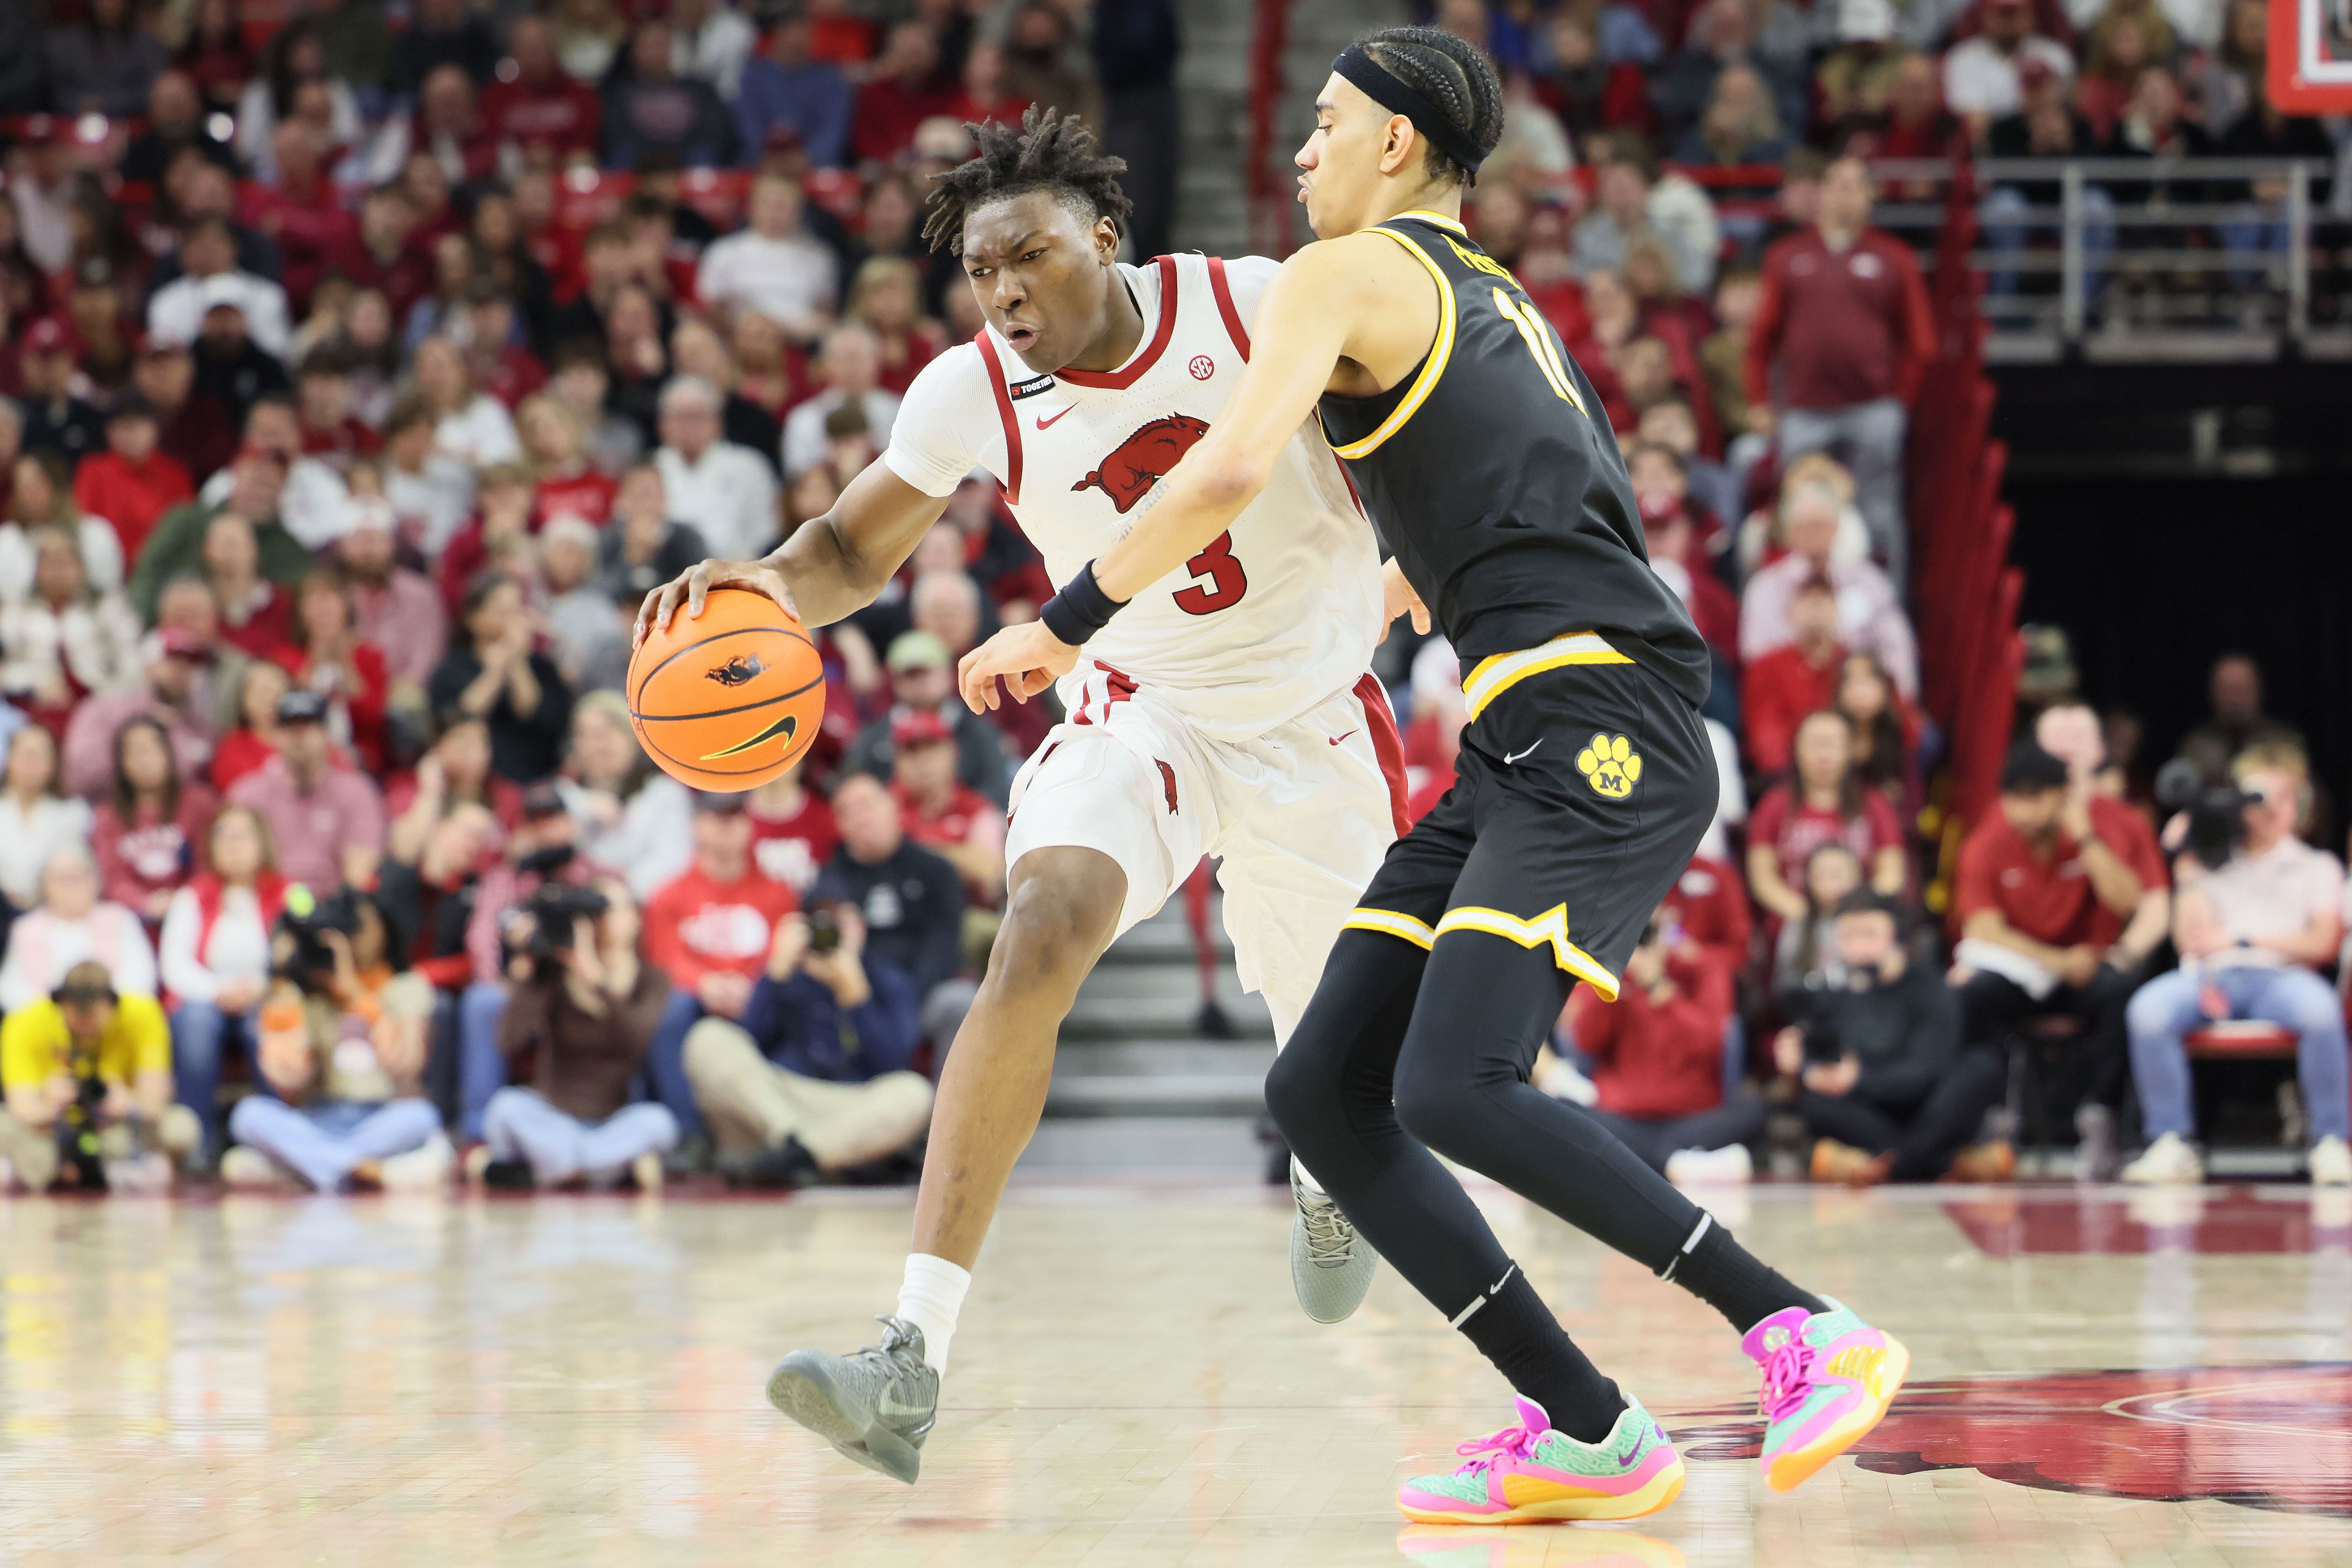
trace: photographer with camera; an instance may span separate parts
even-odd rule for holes
[[[1961,1180],[2003,1180],[2014,1170],[2014,1153],[2004,1142],[1967,1147],[2002,1089],[2002,1063],[1992,1051],[1961,1048],[1958,1000],[1935,971],[1908,962],[1894,901],[1866,889],[1849,895],[1837,910],[1833,937],[1845,979],[1782,994],[1780,1008],[1798,1023],[1781,1030],[1773,1042],[1776,1066],[1801,1085],[1796,1107],[1815,1140],[1810,1167],[1812,1179],[1865,1186],[1891,1181],[1933,1181],[1950,1170]]]
[[[2112,1180],[2116,1167],[2116,1120],[2121,1110],[2127,1060],[2123,1013],[2148,956],[2163,939],[2169,910],[2168,883],[2153,832],[2132,808],[2097,791],[2094,779],[2105,756],[2095,714],[2069,703],[2044,712],[2036,731],[2067,750],[2063,758],[2032,740],[2019,742],[2003,763],[1998,810],[1976,825],[1959,851],[1954,910],[1961,931],[1949,979],[1960,991],[1968,1041],[1998,1050],[2029,1019],[2055,1016],[2074,1019],[2081,1029],[2074,1064],[2078,1171],[2086,1180]]]
[[[794,1186],[903,1149],[924,1131],[933,1098],[930,1082],[907,1068],[919,1041],[919,1000],[910,978],[894,966],[866,955],[866,923],[854,905],[824,905],[778,921],[764,968],[738,1021],[705,1017],[685,1037],[684,1063],[696,1100],[718,1142],[720,1168],[734,1184],[761,1186]]]
[[[2167,844],[2179,849],[2173,936],[2182,964],[2141,986],[2126,1009],[2131,1062],[2150,1145],[2121,1173],[2126,1181],[2151,1184],[2200,1183],[2204,1170],[2197,1149],[2186,1035],[2210,1020],[2260,1020],[2296,1034],[2298,1074],[2314,1142],[2308,1157],[2311,1180],[2317,1185],[2352,1185],[2352,1144],[2347,1144],[2347,1039],[2340,999],[2316,969],[2334,961],[2343,935],[2344,868],[2333,855],[2305,843],[2294,831],[2308,803],[2308,766],[2301,751],[2281,745],[2256,745],[2237,756],[2229,785],[2200,787],[2187,763],[2169,763],[2159,780],[2159,797],[2179,813],[2165,832]]]
[[[433,1190],[445,1183],[455,1161],[435,1109],[419,1092],[432,1012],[432,987],[404,966],[405,940],[377,898],[345,891],[320,901],[299,884],[290,889],[271,936],[273,983],[260,1011],[255,1065],[259,1086],[234,1106],[227,1125],[236,1143],[220,1160],[221,1178],[231,1187],[265,1188],[297,1182],[318,1193],[334,1193],[350,1184],[394,1190]]]
[[[489,1098],[484,1121],[485,1143],[467,1159],[468,1175],[491,1186],[554,1187],[577,1180],[602,1188],[628,1174],[642,1190],[656,1189],[662,1179],[661,1155],[678,1142],[677,1119],[660,1102],[632,1102],[633,1086],[646,1062],[671,989],[667,977],[638,957],[639,915],[624,880],[607,875],[584,887],[554,880],[541,885],[506,926],[511,996],[499,1026],[499,1043],[510,1056],[531,1055],[530,1085],[502,1088]]]
[[[10,1173],[30,1192],[46,1191],[62,1169],[71,1171],[80,1187],[159,1191],[170,1183],[172,1159],[195,1151],[200,1134],[194,1115],[173,1102],[170,1045],[163,1009],[151,996],[117,996],[104,965],[86,960],[68,968],[54,994],[14,1011],[0,1027],[0,1190],[5,1190]]]

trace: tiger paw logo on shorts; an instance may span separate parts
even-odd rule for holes
[[[1607,799],[1619,800],[1628,796],[1643,773],[1643,758],[1633,752],[1627,736],[1595,733],[1590,745],[1576,755],[1576,765],[1594,791]]]

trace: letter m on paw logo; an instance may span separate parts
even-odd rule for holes
[[[1589,746],[1578,753],[1574,763],[1595,792],[1607,799],[1621,800],[1630,795],[1643,771],[1643,758],[1633,751],[1627,736],[1595,733]]]

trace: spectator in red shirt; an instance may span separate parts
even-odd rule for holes
[[[214,396],[194,391],[194,363],[188,345],[169,339],[143,338],[132,368],[132,385],[152,408],[159,426],[158,449],[177,462],[198,483],[226,464],[236,450],[239,436],[226,405]]]
[[[2013,749],[2003,767],[1998,810],[1975,825],[1959,852],[1952,913],[1960,931],[1951,977],[1959,989],[1970,1042],[1997,1047],[2030,1018],[2073,1018],[2081,1028],[2074,1063],[2083,1174],[2104,1181],[2116,1173],[2116,1131],[2128,1064],[2125,1010],[2148,957],[2166,934],[2171,904],[2164,859],[2150,826],[2132,808],[2098,792],[2093,780],[2105,752],[2090,710],[2069,703],[2053,727],[2075,753],[2071,764],[2029,739]],[[2088,721],[2089,744],[2082,744],[2081,726]]]
[[[277,242],[283,260],[279,281],[297,317],[308,309],[313,291],[328,272],[348,268],[358,255],[361,237],[360,220],[341,201],[328,171],[331,152],[312,125],[291,119],[278,125],[269,142],[278,169],[274,184],[247,185],[240,200],[240,221]]]
[[[292,602],[283,587],[259,574],[259,556],[254,524],[236,512],[222,511],[206,523],[200,556],[201,569],[219,609],[221,640],[255,658],[268,658],[286,640],[291,624]]]
[[[840,842],[828,801],[805,784],[805,758],[779,778],[752,791],[747,798],[747,812],[753,826],[753,855],[764,874],[791,887],[796,894],[804,894]]]
[[[880,346],[880,386],[892,394],[902,397],[919,372],[947,345],[943,327],[921,312],[920,274],[913,263],[900,257],[876,257],[863,263],[852,279],[845,316],[872,329]]]
[[[340,573],[331,567],[313,570],[296,589],[287,642],[270,654],[296,678],[297,686],[316,692],[327,702],[329,731],[355,755],[363,772],[381,777],[385,763],[385,729],[390,696],[390,679],[383,652],[361,636],[351,592]]]
[[[793,890],[762,873],[751,856],[752,829],[742,795],[702,793],[696,796],[694,816],[695,859],[690,868],[655,895],[645,910],[645,950],[647,962],[670,977],[674,990],[651,1048],[650,1074],[656,1093],[690,1131],[699,1126],[699,1117],[683,1064],[684,1036],[704,1016],[740,1019],[773,943],[776,924],[800,909]]]
[[[1908,541],[1902,503],[1902,456],[1909,403],[1935,344],[1935,329],[1920,269],[1907,245],[1868,223],[1874,193],[1867,168],[1860,158],[1845,157],[1832,163],[1822,178],[1818,219],[1811,230],[1785,237],[1767,251],[1759,310],[1748,338],[1747,384],[1752,420],[1776,429],[1782,465],[1806,453],[1843,445],[1856,484],[1856,500],[1896,584],[1907,583]]]
[[[97,805],[92,832],[93,848],[103,884],[103,897],[138,911],[152,933],[160,925],[173,895],[194,875],[196,847],[204,843],[218,798],[198,781],[182,779],[172,737],[160,719],[142,715],[123,725],[114,739],[111,787]]]
[[[516,18],[508,37],[511,71],[484,89],[480,100],[480,118],[485,133],[500,148],[513,148],[526,162],[548,155],[558,164],[567,163],[576,155],[595,153],[601,123],[601,103],[593,89],[561,68],[543,18],[529,15]]]
[[[1844,718],[1823,710],[1808,716],[1798,727],[1792,749],[1793,765],[1790,776],[1763,795],[1748,824],[1748,874],[1756,899],[1768,913],[1780,921],[1804,919],[1810,910],[1802,890],[1802,869],[1814,847],[1832,840],[1845,843],[1867,869],[1869,886],[1886,898],[1901,894],[1907,877],[1901,825],[1885,797],[1866,789],[1853,767],[1853,736]]]
[[[1806,715],[1832,707],[1837,698],[1847,653],[1840,639],[1840,614],[1834,590],[1825,579],[1814,577],[1801,586],[1790,601],[1790,616],[1796,640],[1754,658],[1743,671],[1740,687],[1744,725],[1743,749],[1749,764],[1759,773],[1777,774],[1788,770],[1796,730]]]
[[[239,685],[237,711],[240,722],[221,737],[212,754],[211,775],[215,790],[224,793],[278,754],[279,735],[277,716],[278,704],[292,688],[292,679],[282,667],[267,658],[254,658],[246,662]]]
[[[1570,1035],[1589,1061],[1597,1100],[1589,1112],[1646,1163],[1677,1180],[1746,1180],[1753,1168],[1746,1145],[1762,1137],[1768,1114],[1762,1100],[1749,1096],[1725,1099],[1724,1043],[1733,1007],[1732,978],[1689,942],[1675,946],[1662,913],[1627,962],[1618,1000],[1604,1001],[1588,986],[1578,986],[1566,1013]]]
[[[1753,925],[1747,892],[1738,869],[1728,862],[1698,854],[1660,905],[1669,931],[1679,930],[1679,938],[1669,944],[1678,952],[1686,943],[1733,979],[1747,969]]]
[[[892,27],[885,47],[858,92],[852,132],[852,151],[860,163],[888,163],[912,145],[917,129],[926,119],[954,113],[957,95],[938,84],[939,51],[936,37],[928,23],[910,19]]]
[[[993,909],[1002,901],[1006,868],[1004,856],[1005,818],[991,801],[957,779],[955,736],[939,714],[908,708],[892,716],[891,733],[895,754],[892,792],[899,805],[907,836],[948,860],[956,868],[972,906]]]
[[[517,410],[518,430],[536,477],[533,503],[534,527],[541,527],[558,515],[572,515],[601,529],[611,518],[618,481],[591,466],[584,452],[584,434],[572,408],[550,395],[536,395],[524,400]]]
[[[383,447],[380,434],[352,413],[352,356],[334,347],[311,351],[300,363],[297,382],[297,410],[302,454],[321,460],[346,478],[358,461],[374,457]]]
[[[74,498],[83,511],[110,522],[121,542],[123,562],[133,563],[149,532],[165,510],[194,497],[194,488],[186,468],[158,449],[161,429],[153,407],[134,392],[121,399],[108,415],[107,450],[85,459],[74,477]]]

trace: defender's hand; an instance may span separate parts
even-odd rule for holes
[[[964,656],[959,667],[959,689],[969,708],[976,714],[993,710],[1000,704],[996,679],[1001,676],[1016,700],[1025,702],[1045,690],[1076,664],[1079,649],[1058,639],[1039,621],[1003,628],[985,644]]]
[[[1429,610],[1405,576],[1393,557],[1383,564],[1382,580],[1384,605],[1382,629],[1383,637],[1399,616],[1410,614],[1414,631],[1425,635],[1431,630],[1432,623]]]
[[[765,595],[797,619],[797,607],[781,573],[759,562],[743,563],[711,560],[698,563],[678,578],[649,594],[638,615],[632,639],[632,649],[640,645],[652,631],[666,627],[682,601],[688,619],[699,617],[710,589],[722,586],[742,587]]]

